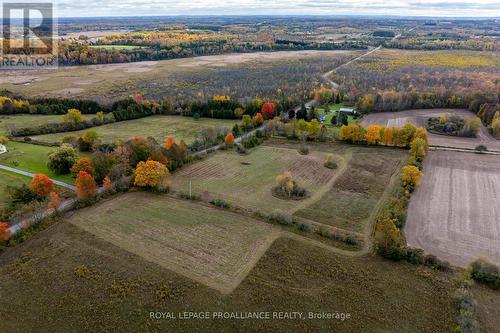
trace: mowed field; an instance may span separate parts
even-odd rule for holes
[[[18,128],[31,127],[50,123],[54,123],[63,122],[63,115],[32,115],[23,114],[19,115],[0,115],[0,135],[10,135],[10,128]],[[84,119],[89,119],[96,116],[92,115],[83,115]]]
[[[32,173],[42,173],[54,179],[66,182],[70,184],[74,183],[75,179],[70,175],[59,175],[48,169],[47,165],[48,159],[48,155],[58,147],[51,147],[11,141],[7,145],[8,152],[0,155],[0,164],[15,168]],[[79,156],[86,156],[89,154],[79,152]]]
[[[133,120],[129,120],[105,125],[92,128],[92,130],[96,131],[104,142],[114,142],[120,140],[124,141],[134,136],[154,137],[160,142],[164,141],[166,136],[174,136],[178,141],[183,140],[188,144],[193,142],[203,129],[214,128],[214,129],[223,128],[230,130],[238,120],[211,119],[203,118],[195,121],[193,117],[173,116],[161,116],[157,115]],[[72,132],[67,132],[35,136],[32,138],[43,142],[54,143],[61,142],[64,137],[70,135],[80,136],[89,129]]]
[[[465,266],[479,256],[484,256],[496,264],[500,265],[500,160],[498,156],[453,152],[430,152],[424,162],[424,176],[421,184],[412,197],[410,202],[405,230],[407,240],[410,245],[420,247],[456,265]]]
[[[302,155],[298,153],[298,144],[294,148],[277,145],[266,144],[253,149],[246,155],[240,155],[233,151],[218,152],[202,161],[189,165],[173,175],[173,191],[188,193],[190,182],[193,193],[200,195],[208,193],[211,199],[223,199],[239,207],[262,211],[268,213],[277,210],[289,212],[299,205],[307,204],[323,191],[328,188],[333,177],[340,173],[339,170],[332,170],[325,167],[326,153],[322,151],[316,151],[312,146],[310,155]],[[301,200],[283,200],[272,195],[272,188],[276,186],[275,177],[286,171],[291,172],[294,179],[309,192],[309,198]],[[342,155],[337,155],[336,159],[341,166],[345,163]]]
[[[263,52],[230,54],[158,61],[149,61],[130,63],[83,66],[60,67],[56,70],[22,71],[5,72],[0,79],[0,88],[31,97],[58,97],[91,99],[105,103],[118,99],[127,97],[136,92],[143,92],[147,98],[159,100],[166,96],[173,100],[189,100],[201,98],[210,98],[215,95],[228,95],[236,99],[250,97],[271,97],[280,88],[288,95],[309,94],[313,85],[318,83],[321,74],[354,57],[362,51],[321,51],[310,50],[302,51]],[[272,81],[261,78],[273,76]]]
[[[243,281],[229,296],[177,273],[174,269],[156,263],[85,231],[71,223],[64,222],[55,225],[26,242],[0,253],[0,316],[0,332],[48,331],[53,332],[67,331],[69,326],[73,331],[119,331],[126,327],[128,331],[169,332],[181,330],[187,332],[231,332],[242,331],[293,332],[297,331],[326,332],[451,332],[456,313],[452,297],[455,287],[452,274],[439,272],[420,266],[393,262],[370,256],[358,258],[340,256],[326,249],[286,237],[277,239]],[[281,320],[272,318],[268,320],[212,320],[150,319],[150,311],[172,311],[177,315],[179,311],[301,311],[306,317],[309,312],[348,313],[350,318],[343,321],[331,319]],[[126,207],[115,205],[113,214],[107,214],[109,226],[101,226],[108,230],[122,215],[119,209],[134,213],[138,220],[133,223],[143,223],[140,214],[142,208],[138,205],[135,212]],[[206,237],[192,229],[193,234],[184,246],[200,243],[195,239]],[[135,241],[135,246],[149,247],[148,240]],[[172,221],[165,217],[168,223],[185,224],[179,217]],[[484,304],[486,313],[492,309],[490,302]],[[205,264],[190,269],[202,271]],[[157,228],[166,222],[157,219]],[[241,246],[238,242],[234,247],[236,251]],[[19,313],[23,313],[23,320],[19,320]]]
[[[182,200],[175,199],[160,195],[136,192],[122,195],[117,198],[99,204],[93,207],[78,211],[69,218],[69,222],[113,244],[150,261],[225,293],[231,292],[240,283],[260,257],[279,234],[280,230],[272,226],[243,216]]]
[[[361,120],[361,125],[366,126],[373,124],[383,125],[389,127],[402,127],[408,122],[420,127],[426,127],[426,120],[431,117],[438,117],[446,113],[451,113],[464,118],[469,117],[473,117],[476,115],[468,110],[456,109],[421,109],[417,110],[410,110],[395,112],[388,112],[374,113],[364,116]],[[481,144],[486,145],[489,150],[500,151],[500,141],[492,137],[486,128],[483,125],[478,135],[474,138],[470,138],[442,135],[429,133],[429,143],[434,146],[449,147],[472,149]]]

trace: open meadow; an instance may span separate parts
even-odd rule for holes
[[[289,211],[297,206],[314,200],[316,195],[331,185],[331,181],[339,174],[339,170],[332,170],[325,167],[326,153],[312,149],[310,155],[302,155],[297,151],[298,147],[291,148],[265,144],[254,149],[247,155],[240,155],[233,151],[218,152],[202,161],[189,165],[173,175],[173,191],[188,193],[190,182],[193,193],[200,195],[208,194],[211,199],[222,199],[243,208],[270,213],[274,210]],[[309,197],[301,201],[281,199],[273,195],[272,188],[276,185],[275,178],[286,171],[290,171],[294,179],[309,192]],[[336,158],[341,166],[345,163],[343,157],[337,154]]]
[[[449,331],[454,323],[455,311],[451,296],[454,290],[453,275],[403,263],[395,263],[371,256],[358,258],[340,256],[326,249],[286,237],[277,239],[235,290],[228,296],[177,273],[174,266],[161,265],[123,248],[83,230],[80,226],[93,220],[79,220],[78,216],[89,215],[84,211],[68,218],[69,222],[59,223],[37,235],[30,241],[8,250],[0,255],[0,282],[2,286],[0,331],[29,330],[35,320],[40,331],[60,331],[72,326],[72,330],[115,331],[125,326],[134,331],[260,331],[287,332],[299,329],[306,331],[379,332],[410,332]],[[171,311],[175,313],[188,310],[201,311],[298,311],[307,316],[309,312],[349,313],[350,319],[258,320],[184,320],[150,319],[150,311]],[[117,237],[132,237],[148,216],[162,214],[138,205],[134,212],[128,207],[114,205],[109,211],[98,206],[88,209],[99,215],[99,223],[103,229],[117,231]],[[200,234],[182,219],[171,220],[155,218],[155,228],[186,230],[184,246],[200,246]],[[225,221],[214,222],[219,228],[228,223],[227,227],[248,229],[242,221],[232,222],[232,214],[221,212],[216,214]],[[201,263],[212,254],[198,251],[181,254],[186,259],[191,256]],[[140,225],[128,228],[114,217],[116,213]],[[126,246],[145,246],[144,251],[151,248],[149,239],[139,242],[135,239]],[[204,266],[216,263],[206,262],[201,266],[189,267],[191,271],[203,272]],[[240,240],[237,236],[226,235],[224,242]],[[24,321],[17,320],[19,311],[24,313]],[[238,242],[232,245],[237,252],[240,246]],[[177,259],[162,256],[165,262]],[[126,217],[127,213],[132,213],[136,220]],[[156,203],[168,201],[160,196]],[[191,216],[195,213],[184,212],[182,216]],[[169,246],[160,251],[173,251]],[[163,205],[169,213],[173,209]]]
[[[0,115],[0,135],[10,135],[10,129],[19,128],[32,127],[52,123],[56,123],[63,122],[63,115],[38,115],[18,114],[16,115]],[[83,114],[84,119],[89,119],[96,116],[90,115]]]
[[[359,51],[283,51],[283,52],[231,54],[159,61],[148,61],[131,63],[69,67],[60,67],[56,70],[47,70],[5,73],[0,79],[0,88],[31,97],[58,97],[91,99],[105,103],[129,96],[137,92],[143,92],[147,98],[159,100],[166,96],[173,100],[186,100],[198,98],[210,98],[216,95],[228,95],[235,99],[250,97],[273,97],[280,87],[288,96],[302,96],[310,94],[311,87],[319,83],[321,74],[359,54]]]
[[[191,202],[148,193],[130,193],[102,203],[94,207],[76,212],[69,220],[79,227],[113,244],[159,265],[173,270],[185,276],[225,293],[231,292],[243,279],[279,234],[279,229],[237,214],[227,213],[211,207],[197,205]]]
[[[484,256],[496,264],[500,264],[500,196],[500,165],[498,156],[453,152],[439,152],[429,152],[424,163],[424,176],[421,184],[412,197],[410,202],[405,230],[408,243],[413,246],[417,246],[446,260],[456,265],[464,267],[479,256]]]
[[[191,117],[177,116],[168,116],[156,115],[137,119],[118,122],[92,128],[104,142],[111,143],[119,140],[124,141],[134,136],[153,137],[159,142],[163,142],[167,136],[174,136],[178,141],[183,140],[188,144],[193,142],[203,129],[214,128],[212,129],[225,128],[230,130],[237,121],[237,120],[203,118],[198,120]],[[65,136],[72,135],[80,136],[88,130],[80,130],[82,131],[66,132],[34,136],[33,139],[49,143],[60,143]]]

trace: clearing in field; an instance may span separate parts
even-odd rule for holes
[[[410,110],[394,112],[386,112],[372,113],[364,116],[361,120],[361,124],[364,126],[375,124],[391,127],[401,127],[410,122],[416,126],[425,128],[427,119],[431,117],[438,117],[446,113],[450,113],[465,118],[472,117],[476,115],[468,110],[456,109],[421,109],[417,110]],[[473,149],[478,145],[482,144],[492,151],[500,151],[500,140],[493,138],[486,128],[482,125],[477,137],[473,138],[442,135],[432,133],[428,133],[430,145],[435,146]]]
[[[411,198],[405,230],[408,243],[413,246],[417,246],[456,265],[465,266],[479,256],[484,256],[499,266],[500,262],[500,165],[498,156],[453,152],[430,152],[424,162],[424,176],[420,186]]]
[[[314,145],[309,155],[302,155],[297,152],[299,144],[292,148],[263,145],[251,150],[249,155],[240,155],[233,151],[219,152],[200,162],[192,164],[175,173],[173,179],[173,190],[186,193],[189,191],[189,183],[191,182],[193,193],[200,195],[208,193],[211,199],[223,199],[237,206],[257,210],[261,210],[268,213],[276,209],[287,212],[299,205],[306,204],[309,200],[314,198],[315,193],[328,186],[330,180],[340,171],[328,169],[323,165],[326,159],[326,152],[316,151]],[[290,171],[294,179],[310,193],[310,198],[299,201],[281,199],[272,195],[272,188],[276,185],[275,177],[286,171]],[[336,154],[336,160],[338,164],[343,165],[343,157]]]
[[[279,230],[270,225],[236,214],[219,210],[187,201],[175,199],[164,196],[138,192],[127,194],[75,213],[69,220],[73,224],[113,244],[153,262],[227,294],[235,289],[279,234]]]
[[[10,135],[10,129],[16,128],[20,128],[37,126],[46,124],[51,123],[57,123],[63,121],[63,115],[37,115],[20,114],[16,115],[0,115],[0,135]],[[94,115],[83,115],[84,119],[88,119],[96,116]]]
[[[133,120],[129,120],[100,126],[93,128],[104,142],[114,142],[120,140],[124,141],[134,136],[155,137],[159,142],[163,142],[166,136],[174,136],[178,141],[183,140],[188,144],[193,142],[203,129],[212,128],[226,128],[230,130],[237,121],[235,120],[214,119],[204,118],[197,120],[191,117],[175,116],[151,116]],[[43,142],[55,143],[61,142],[64,137],[70,135],[80,136],[89,129],[80,131],[59,133],[36,136],[32,137]]]
[[[303,218],[350,231],[362,233],[377,212],[377,207],[384,202],[384,194],[392,190],[394,180],[406,156],[406,152],[402,150],[373,147],[368,148],[360,147],[353,147],[346,169],[329,190],[318,200],[314,203],[297,211],[295,215]]]
[[[69,184],[73,184],[75,180],[71,175],[58,175],[48,169],[47,164],[49,154],[57,148],[55,147],[50,147],[25,143],[12,141],[7,144],[8,153],[0,155],[0,164],[15,168],[32,173],[42,173],[53,179],[59,180]],[[88,154],[79,152],[80,157]]]

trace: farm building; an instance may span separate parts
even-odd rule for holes
[[[343,113],[349,115],[356,115],[357,113],[357,111],[355,109],[351,108],[340,108],[338,111],[338,112]]]

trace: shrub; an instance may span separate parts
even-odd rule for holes
[[[48,207],[53,209],[57,211],[57,209],[61,206],[62,202],[57,192],[53,191],[51,192],[50,193],[50,198],[48,203]]]
[[[77,159],[77,154],[75,150],[71,145],[67,144],[63,144],[49,155],[47,164],[48,168],[58,174],[68,174],[71,168],[75,163]]]
[[[476,281],[484,284],[495,290],[500,290],[500,272],[498,267],[485,259],[486,258],[477,258],[471,265],[471,277]]]
[[[35,174],[32,179],[30,186],[31,191],[40,197],[45,197],[55,190],[55,187],[53,182],[50,178],[43,174]]]
[[[25,184],[23,184],[17,187],[15,186],[7,186],[7,192],[9,193],[10,197],[11,205],[16,206],[19,204],[26,204],[38,199],[38,196]]]
[[[101,141],[100,140],[97,132],[93,130],[87,130],[78,140],[78,146],[80,151],[91,151],[93,150],[95,146],[99,145]]]
[[[481,144],[482,145],[477,145],[475,148],[476,152],[481,153],[486,152],[488,150],[486,146]]]
[[[274,194],[279,197],[292,198],[304,198],[307,194],[305,189],[301,188],[295,180],[293,180],[291,172],[285,172],[277,176],[276,179],[277,186],[272,189],[273,193]]]
[[[402,172],[402,179],[403,185],[410,193],[414,191],[417,186],[419,185],[421,177],[423,176],[423,174],[417,167],[410,165],[408,165],[403,167]]]
[[[337,165],[334,160],[334,156],[333,154],[329,154],[328,153],[327,158],[324,164],[325,167],[331,169],[336,169],[337,167]]]
[[[312,226],[306,223],[301,223],[297,224],[297,229],[303,232],[311,232],[312,230]]]
[[[3,136],[0,135],[0,144],[5,145],[9,142],[9,139],[7,137]]]
[[[10,237],[10,233],[9,226],[7,223],[1,222],[0,223],[0,241],[7,241]]]
[[[248,153],[247,149],[242,145],[241,144],[237,144],[239,145],[236,145],[236,151],[240,154],[244,155]]]
[[[470,286],[472,285],[472,281],[467,278],[465,278],[460,284],[459,288],[455,292],[454,296],[454,300],[456,303],[458,314],[456,318],[456,325],[453,329],[453,332],[466,333],[480,333],[480,327],[477,321],[476,316],[476,303],[470,290]]]
[[[209,202],[215,206],[220,208],[229,209],[231,205],[229,203],[222,199],[215,199]]]
[[[298,150],[298,152],[302,155],[308,155],[310,151],[310,149],[307,145],[303,144],[302,143]]]
[[[81,113],[81,112],[77,109],[72,108],[68,110],[67,114],[65,114],[63,118],[65,122],[68,122],[74,125],[77,125],[83,122],[83,117]]]
[[[268,216],[268,220],[271,222],[277,223],[283,225],[292,225],[293,223],[293,217],[290,215],[286,213],[284,213],[280,211],[274,211]]]
[[[73,165],[71,169],[71,173],[76,177],[79,173],[80,171],[84,171],[88,173],[93,176],[95,173],[94,167],[93,167],[91,159],[87,157],[82,157]]]
[[[224,141],[226,144],[227,145],[232,146],[235,142],[234,136],[232,132],[230,132],[225,136]]]

